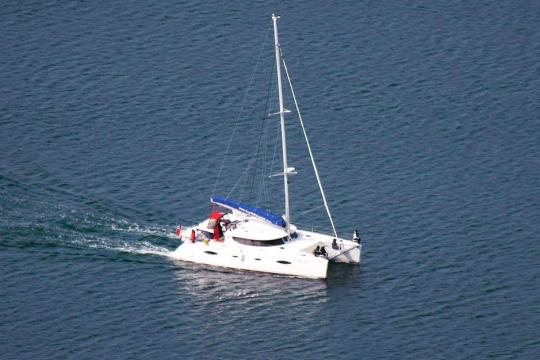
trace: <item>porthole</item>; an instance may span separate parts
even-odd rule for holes
[[[279,260],[278,262],[277,260],[277,263],[284,264],[291,264],[291,262],[283,260]]]
[[[217,253],[212,251],[203,251],[207,254],[213,255],[217,255]]]

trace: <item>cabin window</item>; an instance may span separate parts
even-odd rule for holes
[[[213,255],[217,255],[217,253],[213,251],[203,251],[207,254]]]
[[[255,240],[237,237],[232,237],[235,241],[244,245],[257,246],[274,246],[283,245],[287,237],[270,240]]]
[[[283,260],[279,260],[278,262],[277,260],[277,263],[284,264],[291,264],[291,262]]]

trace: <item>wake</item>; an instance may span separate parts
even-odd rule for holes
[[[163,246],[157,245],[147,240],[137,240],[136,238],[140,236],[147,236],[147,235],[170,239],[178,240],[173,244],[175,249],[180,243],[173,232],[170,227],[160,226],[152,226],[146,227],[140,226],[136,223],[130,223],[124,220],[112,219],[112,223],[109,228],[114,232],[105,236],[94,236],[86,234],[73,241],[84,247],[96,249],[102,249],[110,251],[143,255],[154,255],[171,258],[174,251]],[[118,237],[122,237],[122,234],[128,235],[129,239],[115,239],[114,233],[118,233]]]
[[[146,241],[139,243],[131,244],[127,244],[114,247],[114,246],[109,249],[127,253],[139,254],[144,255],[155,255],[167,257],[171,257],[172,251],[164,247],[158,246],[153,244]]]
[[[155,227],[141,227],[136,223],[130,224],[124,220],[118,220],[112,219],[117,222],[111,225],[111,230],[127,233],[149,235],[170,238],[175,238],[175,234],[170,227],[157,226]]]
[[[165,247],[156,245],[146,241],[142,241],[138,242],[134,241],[116,241],[109,238],[92,238],[94,239],[85,238],[74,242],[85,247],[93,249],[100,249],[119,252],[143,255],[154,255],[166,257],[172,257],[173,251]]]
[[[172,251],[165,247],[156,245],[148,241],[132,242],[125,241],[117,246],[110,246],[109,249],[127,253],[146,255],[155,255],[167,257],[171,257]],[[165,238],[176,239],[175,233],[171,231],[170,227],[141,227],[136,223],[130,224],[126,222],[122,222],[119,224],[112,224],[111,229],[115,231],[138,235],[148,235],[161,237]],[[174,245],[178,247],[179,243]]]

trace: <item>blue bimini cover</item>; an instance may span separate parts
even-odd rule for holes
[[[280,216],[273,213],[265,209],[254,206],[253,205],[245,204],[235,200],[226,198],[218,195],[211,196],[211,202],[220,205],[230,208],[239,210],[256,216],[270,222],[274,224],[282,227],[286,227],[286,223],[284,219]]]

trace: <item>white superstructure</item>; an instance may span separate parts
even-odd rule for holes
[[[286,229],[269,223],[254,216],[237,211],[233,211],[218,218],[219,228],[216,237],[214,231],[216,227],[212,223],[212,219],[208,219],[195,226],[183,229],[181,236],[183,242],[172,255],[176,259],[215,266],[288,275],[312,278],[326,278],[328,262],[332,261],[348,263],[360,263],[361,246],[358,242],[338,238],[328,235],[297,229],[294,225],[290,225],[291,234],[289,238]]]

